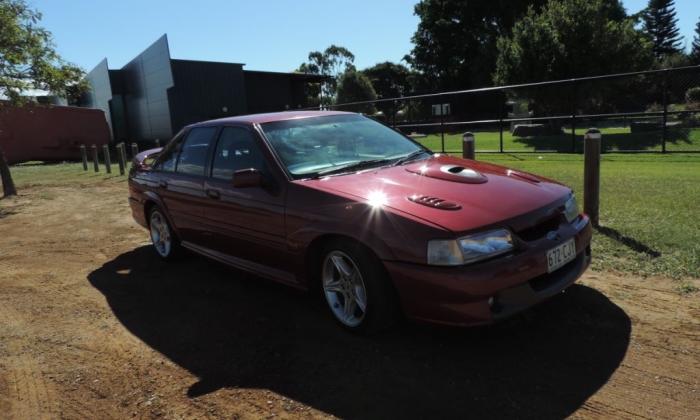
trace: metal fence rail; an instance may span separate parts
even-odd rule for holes
[[[368,114],[406,133],[411,134],[434,149],[446,152],[461,150],[458,134],[467,128],[476,134],[477,152],[551,152],[580,153],[583,149],[583,133],[585,128],[596,127],[604,132],[603,152],[700,152],[700,99],[688,93],[691,88],[700,87],[700,66],[684,67],[605,75],[571,79],[433,93],[329,105],[326,109],[346,110]]]

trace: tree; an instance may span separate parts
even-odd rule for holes
[[[389,62],[379,63],[361,71],[370,81],[378,98],[392,98],[404,96],[411,91],[411,72],[405,65]],[[387,116],[392,116],[394,112],[398,111],[392,102],[381,102],[376,105],[382,113]]]
[[[615,8],[610,8],[610,3],[602,0],[551,0],[539,13],[531,7],[525,16],[514,25],[512,35],[499,38],[498,44],[498,57],[493,79],[496,84],[512,84],[561,79],[648,69],[653,61],[649,41],[636,29],[631,19],[618,20]],[[536,111],[546,114],[571,112],[570,92],[562,93],[561,88],[555,89],[540,88],[528,92]],[[590,94],[585,97],[590,101],[606,104],[600,97]],[[613,89],[603,89],[595,94],[616,94]]]
[[[309,91],[309,103],[332,104],[334,101],[339,78],[344,72],[354,68],[354,55],[347,49],[341,46],[331,45],[322,52],[317,51],[313,51],[309,53],[307,62],[301,64],[297,70],[298,72],[328,76],[328,80],[322,84],[319,89]]]
[[[695,33],[691,47],[691,50],[689,55],[691,63],[695,65],[700,65],[700,19],[696,24]]]
[[[24,94],[27,90],[36,89],[45,90],[60,96],[80,95],[87,88],[87,83],[84,79],[84,72],[79,68],[63,61],[54,49],[51,33],[38,25],[42,15],[28,6],[24,0],[0,0],[0,63],[0,93],[7,100],[0,102],[0,114],[9,106],[25,106],[29,100]],[[2,180],[4,196],[16,195],[16,191],[7,162],[0,146],[0,176]]]
[[[423,75],[430,90],[445,90],[478,87],[490,84],[489,76],[492,72],[496,62],[496,44],[498,37],[508,34],[514,22],[524,14],[530,5],[537,8],[547,0],[501,0],[479,1],[449,0],[421,0],[414,8],[414,14],[418,16],[420,21],[412,39],[414,46],[410,54],[404,58],[412,67]]]
[[[376,100],[377,95],[368,77],[354,69],[349,69],[339,78],[337,92],[337,103],[341,104],[345,103]],[[345,106],[339,109],[348,111],[359,112],[372,115],[377,111],[373,104],[358,104]]]
[[[681,52],[681,47],[682,37],[677,26],[678,21],[674,6],[674,0],[649,0],[648,6],[644,11],[642,15],[643,25],[643,30],[652,42],[652,50],[658,61],[667,55]]]

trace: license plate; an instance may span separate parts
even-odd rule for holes
[[[546,253],[548,269],[548,273],[556,270],[574,259],[576,255],[575,242],[573,238],[560,245],[547,251]]]

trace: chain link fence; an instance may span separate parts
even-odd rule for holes
[[[685,67],[545,82],[400,97],[331,105],[329,109],[362,112],[384,122],[413,137],[435,151],[450,152],[461,152],[461,136],[466,130],[475,133],[477,152],[536,152],[581,153],[583,149],[583,134],[587,128],[596,127],[603,133],[603,152],[700,152],[700,66]]]

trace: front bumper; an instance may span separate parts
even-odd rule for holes
[[[576,281],[587,268],[591,260],[590,244],[592,232],[591,225],[587,217],[583,216],[579,223],[560,226],[557,232],[561,239],[555,240],[544,238],[528,243],[525,249],[515,253],[467,266],[453,267],[444,267],[421,265],[391,261],[383,261],[397,290],[405,314],[408,318],[433,323],[461,326],[487,324],[512,315],[559,293]],[[575,259],[551,273],[547,273],[546,251],[572,237],[575,238],[577,254]]]

